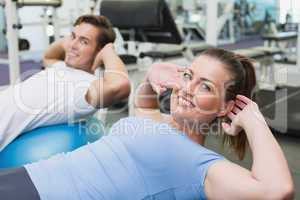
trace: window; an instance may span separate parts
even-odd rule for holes
[[[300,23],[300,1],[298,0],[280,0],[280,23],[286,23],[286,17],[288,13],[291,17],[291,22],[296,23]]]

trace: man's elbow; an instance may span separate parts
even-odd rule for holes
[[[43,64],[43,65],[46,69],[49,65],[49,60],[44,56],[42,60]]]
[[[129,97],[130,91],[130,83],[128,79],[123,79],[118,81],[114,81],[114,83],[108,82],[102,82],[101,84],[105,85],[105,88],[101,88],[106,92],[103,93],[99,92],[101,87],[99,89],[99,82],[97,81],[89,90],[86,96],[86,99],[89,104],[96,108],[105,108],[110,106],[125,99]]]
[[[48,58],[49,57],[44,56],[42,62],[43,60],[43,66],[46,68],[50,67],[52,65],[56,62],[58,62],[56,60]]]
[[[118,82],[113,89],[114,96],[116,97],[115,101],[120,101],[129,97],[131,88],[130,86],[130,82],[129,79],[123,79]]]

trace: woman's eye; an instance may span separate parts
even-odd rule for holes
[[[211,89],[207,84],[203,83],[201,84],[201,88],[207,91],[211,91]]]
[[[81,44],[86,45],[88,44],[88,42],[84,40],[81,40]]]
[[[191,80],[192,79],[192,75],[186,72],[183,73],[183,78],[187,80]]]

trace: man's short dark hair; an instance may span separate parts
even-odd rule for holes
[[[116,35],[113,29],[113,27],[111,23],[108,18],[102,15],[82,15],[75,21],[74,26],[81,25],[79,24],[85,23],[90,24],[94,26],[100,30],[100,33],[98,37],[98,45],[100,45],[102,47],[109,43],[113,43],[115,41]]]

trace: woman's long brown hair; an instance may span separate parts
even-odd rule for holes
[[[255,101],[254,91],[256,84],[256,78],[254,66],[252,60],[242,55],[236,54],[232,52],[222,49],[216,48],[212,48],[201,54],[206,55],[216,59],[222,63],[223,63],[226,68],[232,75],[232,79],[226,87],[225,97],[225,101],[234,100],[237,94],[243,95]],[[237,135],[239,136],[230,136],[226,134],[223,134],[223,145],[229,145],[234,150],[240,160],[244,158],[248,144],[246,135],[244,131],[243,131]]]

